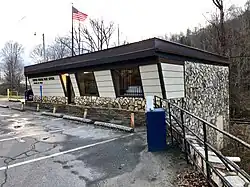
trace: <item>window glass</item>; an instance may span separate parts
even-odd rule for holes
[[[79,87],[80,95],[83,96],[89,95],[98,96],[98,92],[96,83],[95,79],[94,74],[93,72],[77,72],[76,75],[77,80]]]
[[[143,95],[141,79],[138,66],[137,68],[125,69],[120,69],[112,70],[112,73],[114,84],[116,91],[118,97],[123,96],[139,97],[143,97]]]

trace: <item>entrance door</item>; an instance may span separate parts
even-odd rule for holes
[[[75,102],[74,101],[75,94],[74,93],[73,87],[71,82],[70,77],[68,74],[66,77],[66,91],[68,99],[68,104]]]

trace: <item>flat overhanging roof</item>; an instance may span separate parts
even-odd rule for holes
[[[205,51],[173,42],[171,42],[156,38],[154,38],[145,40],[129,44],[111,48],[99,51],[94,52],[56,60],[24,67],[24,72],[26,76],[30,76],[38,74],[46,73],[61,72],[65,72],[69,70],[83,68],[90,68],[100,66],[112,65],[112,63],[117,63],[126,61],[146,58],[153,57],[161,57],[178,59],[184,61],[191,61],[209,64],[228,66],[229,64],[228,58],[220,56],[216,54]],[[141,63],[143,64],[143,60]]]

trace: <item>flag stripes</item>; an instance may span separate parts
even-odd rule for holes
[[[79,11],[75,8],[72,6],[72,19],[74,20],[83,21],[81,22],[85,21],[85,20],[88,16],[88,15]]]

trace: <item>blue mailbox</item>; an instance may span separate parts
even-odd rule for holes
[[[166,133],[167,135],[166,129],[165,114],[165,110],[160,108],[158,109],[156,109],[147,111],[146,117],[147,125],[147,137],[148,147],[148,151],[153,152],[166,150],[167,145],[166,142]]]

